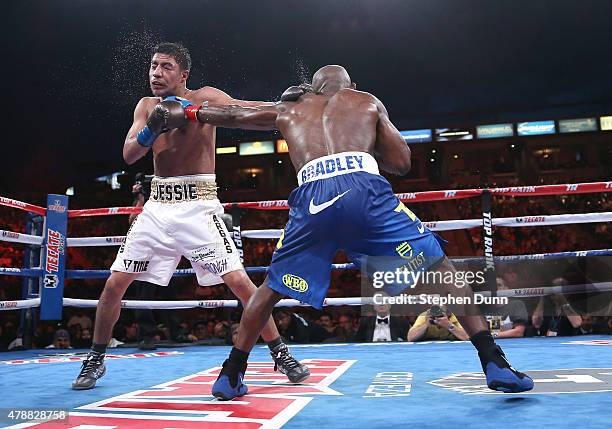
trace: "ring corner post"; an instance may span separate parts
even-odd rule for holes
[[[44,254],[42,267],[43,275],[40,290],[41,301],[40,314],[40,320],[61,320],[62,316],[66,257],[68,206],[68,199],[67,195],[49,194],[47,201],[47,212],[45,228],[43,232],[43,250]]]
[[[484,271],[485,285],[491,292],[491,296],[496,297],[497,293],[496,271],[495,266],[493,248],[493,227],[492,204],[492,192],[488,189],[484,189],[481,194],[481,199],[483,226],[482,232],[484,247],[484,255],[485,259],[484,264]]]

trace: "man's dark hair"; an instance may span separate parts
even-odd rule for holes
[[[151,55],[152,56],[156,53],[158,53],[172,56],[175,60],[182,70],[190,70],[191,66],[191,58],[188,50],[183,45],[179,43],[169,42],[160,43],[153,47]]]

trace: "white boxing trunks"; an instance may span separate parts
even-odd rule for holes
[[[167,286],[182,256],[187,258],[196,272],[198,283],[203,286],[207,286],[222,283],[222,275],[243,268],[238,252],[224,223],[220,216],[224,210],[217,197],[214,173],[196,175],[161,178],[156,176],[151,183],[151,196],[128,231],[125,242],[120,248],[110,270],[131,273],[139,273],[136,279]]]

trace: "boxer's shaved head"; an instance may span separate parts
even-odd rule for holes
[[[313,76],[312,85],[316,92],[327,93],[331,93],[336,92],[342,89],[354,87],[354,86],[348,73],[344,67],[337,65],[326,65],[318,70]]]
[[[183,70],[190,70],[191,66],[191,57],[189,51],[184,46],[179,43],[169,42],[158,43],[152,50],[151,54],[152,58],[156,53],[168,55],[174,58],[176,62],[181,68]]]

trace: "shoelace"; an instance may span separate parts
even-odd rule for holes
[[[274,360],[275,362],[274,371],[278,370],[278,360],[282,363],[284,367],[290,370],[294,369],[300,366],[300,364],[291,354],[287,349],[283,349],[278,351]]]
[[[91,355],[86,358],[83,362],[81,371],[79,377],[89,376],[93,372],[94,372],[103,361],[103,355]]]

